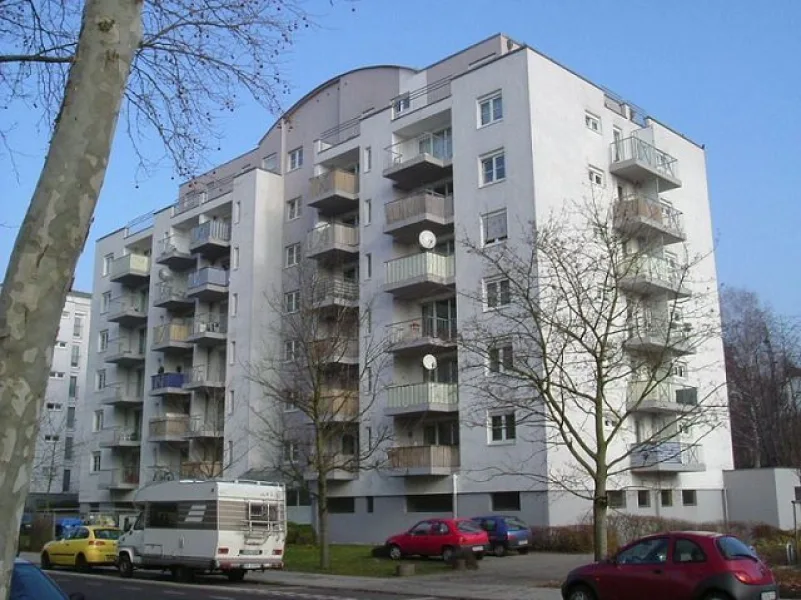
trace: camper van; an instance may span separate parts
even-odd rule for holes
[[[232,581],[242,581],[247,571],[283,568],[283,556],[286,537],[286,495],[284,484],[247,481],[211,481],[174,481],[155,483],[142,488],[136,493],[135,502],[141,509],[136,521],[119,539],[117,565],[122,577],[132,577],[134,569],[151,569],[170,570],[177,581],[191,581],[196,573],[223,573]]]

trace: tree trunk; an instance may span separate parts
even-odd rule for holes
[[[31,476],[40,414],[63,305],[72,281],[74,269],[85,242],[104,178],[120,108],[134,53],[141,39],[142,0],[86,0],[77,50],[69,75],[62,104],[45,163],[10,259],[0,298],[0,487],[0,514],[7,516],[0,521],[0,599],[8,598],[10,575],[17,548],[20,523]]]
[[[327,473],[321,472],[317,472],[318,482],[317,486],[318,494],[317,500],[318,536],[320,568],[325,571],[330,568],[330,557],[329,538],[328,523],[327,480],[326,482]]]
[[[607,557],[608,553],[608,521],[607,519],[608,511],[607,488],[606,490],[607,480],[605,469],[598,469],[595,479],[593,509],[593,527],[594,557],[597,562]]]

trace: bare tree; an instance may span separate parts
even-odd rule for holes
[[[632,471],[656,472],[663,464],[686,465],[699,461],[696,441],[714,427],[724,403],[717,392],[720,381],[705,388],[676,383],[675,376],[687,367],[682,359],[717,334],[715,312],[710,313],[708,294],[689,296],[692,270],[699,260],[685,256],[670,263],[663,255],[664,231],[672,228],[670,242],[679,237],[680,221],[671,222],[655,208],[616,202],[614,213],[602,199],[572,204],[543,223],[518,224],[508,242],[488,246],[464,240],[468,254],[479,257],[484,266],[482,290],[467,296],[479,315],[462,330],[460,341],[470,385],[478,398],[475,424],[503,432],[528,440],[532,453],[524,465],[488,466],[487,471],[521,475],[558,492],[572,494],[592,503],[596,559],[606,556],[608,491]],[[683,432],[694,427],[693,443],[682,442]],[[514,414],[514,424],[492,414]],[[653,412],[662,415],[657,418],[641,418]]]
[[[39,491],[47,495],[59,490],[54,490],[53,486],[64,469],[71,468],[81,463],[77,462],[85,456],[86,445],[77,437],[77,432],[73,431],[75,427],[75,419],[74,414],[64,410],[45,410],[42,417],[39,431],[37,449],[33,466],[32,484]],[[78,472],[76,468],[75,473],[77,479]]]
[[[382,375],[388,362],[385,342],[370,334],[359,337],[361,332],[370,331],[370,309],[359,312],[358,281],[349,281],[317,267],[311,260],[305,260],[298,265],[283,290],[267,298],[267,306],[278,317],[268,327],[261,359],[248,366],[249,377],[261,387],[265,401],[263,407],[254,411],[254,437],[262,442],[267,453],[275,458],[271,469],[302,488],[307,480],[313,482],[310,491],[315,498],[321,569],[330,567],[328,526],[330,487],[334,482],[355,479],[359,472],[380,467],[380,451],[389,439],[391,427],[369,421],[374,401],[383,384]]]
[[[279,67],[281,55],[306,17],[294,0],[265,0],[237,2],[222,0],[85,0],[81,3],[61,0],[10,0],[0,3],[0,90],[6,107],[16,101],[41,114],[45,124],[53,125],[47,157],[9,262],[0,299],[0,420],[5,451],[0,454],[0,512],[10,516],[0,527],[0,599],[6,596],[33,459],[39,417],[61,311],[79,255],[83,248],[104,178],[120,110],[125,99],[125,125],[135,140],[155,130],[181,173],[191,172],[212,140],[216,115],[231,110],[242,90],[269,108],[275,108],[284,87]]]
[[[801,464],[801,327],[800,321],[779,315],[770,307],[763,304],[754,292],[730,287],[722,293],[723,334],[729,390],[732,438],[736,468],[782,467],[798,468]]]

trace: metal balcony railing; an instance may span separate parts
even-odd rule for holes
[[[179,471],[181,479],[194,479],[198,480],[213,479],[222,477],[223,473],[223,459],[216,461],[205,461],[185,462],[181,464]]]
[[[445,98],[451,96],[451,78],[447,77],[433,82],[425,86],[397,96],[390,101],[390,105],[392,108],[392,119],[394,120],[413,111],[418,110]]]
[[[406,343],[426,338],[435,338],[447,342],[455,341],[457,334],[457,323],[455,318],[446,318],[430,316],[425,316],[420,318],[394,323],[388,326],[390,344]]]
[[[321,133],[318,139],[318,152],[324,152],[325,150],[359,136],[360,132],[360,119],[358,117],[342,123]]]
[[[359,286],[358,282],[345,279],[341,277],[330,277],[328,278],[321,278],[314,287],[313,294],[313,302],[321,302],[327,299],[333,299],[347,301],[357,301],[359,298]]]
[[[138,430],[123,428],[111,428],[103,432],[106,445],[118,445],[126,443],[136,443],[141,441],[141,434]]]
[[[635,194],[626,196],[616,202],[614,210],[615,219],[620,223],[628,220],[641,219],[645,221],[654,223],[674,232],[679,236],[684,237],[684,226],[681,212],[656,198]]]
[[[110,301],[108,314],[110,319],[126,313],[136,313],[141,314],[142,317],[145,317],[147,313],[147,308],[144,301],[141,297],[127,296],[128,295],[115,298]]]
[[[219,366],[211,366],[204,364],[199,364],[193,366],[186,375],[184,385],[197,384],[201,385],[207,383],[224,383],[226,378],[225,369]]]
[[[226,316],[218,314],[206,314],[204,315],[196,315],[192,320],[190,332],[192,336],[202,335],[207,333],[220,334],[227,334],[227,329],[228,321]]]
[[[611,159],[613,163],[634,160],[645,164],[661,174],[674,179],[678,179],[678,162],[675,158],[651,144],[636,137],[632,136],[615,142],[611,143]]]
[[[438,217],[444,221],[454,217],[454,202],[452,194],[447,196],[428,190],[424,190],[385,204],[385,217],[387,226],[417,218],[422,218],[429,215]]]
[[[173,301],[179,302],[188,300],[186,292],[186,282],[183,280],[180,281],[162,282],[157,284],[154,303],[158,304]]]
[[[151,376],[151,389],[155,391],[168,388],[182,388],[187,379],[187,375],[185,373],[173,372],[166,372]]]
[[[149,423],[149,433],[150,437],[181,437],[187,434],[189,423],[189,415],[176,416],[156,417],[151,419]]]
[[[228,243],[231,238],[231,227],[229,222],[220,220],[215,221],[207,221],[193,228],[191,232],[191,241],[190,243],[192,247],[212,242],[223,243]]]
[[[425,252],[391,260],[385,263],[386,273],[385,281],[387,285],[399,284],[407,280],[418,278],[434,278],[445,279],[454,277],[455,267],[455,259],[453,255],[448,256],[430,252]]]
[[[672,381],[663,381],[659,382],[649,381],[631,381],[628,386],[627,397],[629,409],[640,407],[647,404],[667,408],[675,406],[691,409],[698,405],[698,392],[697,388],[679,384]]]
[[[424,156],[427,156],[444,161],[451,161],[453,154],[453,148],[451,135],[449,129],[444,132],[430,133],[424,133],[414,138],[403,140],[387,147],[387,161],[386,168],[389,169]]]
[[[133,488],[138,486],[140,481],[140,467],[137,465],[104,470],[101,474],[101,487],[106,489],[119,487],[126,488]]]
[[[308,233],[306,246],[308,255],[311,255],[339,247],[344,247],[358,250],[359,242],[359,228],[354,226],[347,225],[340,223],[334,223],[316,227]]]
[[[222,418],[213,419],[201,414],[191,415],[189,422],[187,435],[195,437],[222,437],[224,429],[224,422]]]
[[[173,205],[173,215],[176,216],[196,208],[206,201],[206,192],[203,190],[196,190],[188,193],[182,197]]]
[[[173,234],[158,240],[157,247],[157,257],[161,258],[168,255],[177,254],[189,254],[189,245],[187,239],[176,234]]]
[[[388,387],[387,394],[387,408],[394,410],[399,410],[409,408],[436,405],[443,407],[451,407],[455,410],[458,406],[458,384],[452,383],[445,383],[428,382]]]
[[[630,445],[631,468],[646,469],[679,470],[699,468],[703,465],[702,450],[701,445],[685,443],[675,441],[654,441]]]
[[[188,343],[188,339],[192,330],[190,324],[183,322],[172,322],[153,327],[153,339],[152,343],[154,347],[159,346],[168,345],[174,343]]]
[[[211,267],[206,267],[194,272],[190,273],[188,279],[187,288],[190,289],[200,287],[206,285],[214,285],[224,287],[228,286],[229,282],[229,271]]]

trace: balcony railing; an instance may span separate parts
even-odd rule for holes
[[[171,255],[178,254],[189,255],[189,246],[188,242],[184,237],[174,234],[173,234],[159,240],[157,246],[157,256],[159,259]]]
[[[153,347],[167,346],[176,343],[181,344],[188,343],[188,339],[192,330],[190,324],[181,322],[175,322],[156,326],[153,329]]]
[[[334,169],[310,179],[310,197],[313,199],[337,193],[344,193],[350,195],[357,195],[359,192],[359,178],[355,173],[339,169]]]
[[[446,280],[454,277],[455,269],[455,260],[453,255],[448,256],[429,251],[391,260],[385,263],[386,273],[385,279],[386,285],[397,285],[409,280],[420,278]]]
[[[685,285],[687,274],[686,269],[681,269],[671,262],[661,257],[647,257],[639,256],[621,263],[622,271],[620,275],[622,286],[628,285],[639,287],[646,283],[660,287],[666,287],[676,292],[686,293]]]
[[[311,256],[317,254],[330,250],[340,249],[352,251],[358,251],[359,243],[359,228],[354,226],[347,225],[340,223],[336,223],[315,227],[307,236],[307,254]]]
[[[182,415],[180,416],[169,416],[152,418],[149,423],[149,436],[155,438],[182,437],[187,434],[189,423],[189,415]]]
[[[142,391],[131,390],[130,387],[121,382],[115,382],[107,385],[103,388],[101,402],[107,405],[123,404],[136,405],[143,403]]]
[[[449,133],[424,133],[414,138],[398,142],[386,148],[387,154],[387,160],[386,169],[391,169],[425,157],[430,157],[445,162],[452,161],[453,150],[452,139]]]
[[[138,487],[140,480],[140,467],[137,465],[105,470],[101,473],[100,487],[106,489],[134,489]]]
[[[169,302],[178,302],[180,303],[189,302],[186,292],[186,284],[184,280],[179,282],[160,282],[157,286],[154,300],[154,304],[161,304]]]
[[[357,338],[348,338],[341,336],[321,339],[312,342],[310,349],[310,359],[314,362],[318,364],[358,361],[359,355],[359,347]]]
[[[665,318],[636,316],[628,323],[628,334],[630,338],[646,339],[663,347],[682,346],[689,343],[692,332],[691,324],[678,321],[671,321]]]
[[[206,267],[189,274],[187,287],[189,290],[207,285],[211,285],[225,287],[229,285],[229,271],[210,267]]]
[[[187,374],[180,372],[166,372],[151,376],[151,388],[153,391],[171,388],[182,388],[187,379]]]
[[[138,430],[122,428],[112,428],[105,431],[101,445],[109,447],[112,446],[138,445],[141,441],[141,434]]]
[[[206,192],[203,190],[196,190],[188,193],[178,200],[173,206],[173,215],[176,216],[178,215],[196,208],[206,201]]]
[[[428,190],[424,190],[385,204],[385,220],[388,227],[411,220],[434,217],[440,219],[443,223],[453,219],[454,213],[454,203],[452,194],[447,196]]]
[[[113,359],[123,359],[130,358],[134,359],[139,358],[143,358],[146,351],[146,347],[144,337],[136,341],[128,339],[109,340],[107,348],[107,362],[113,362]]]
[[[217,220],[215,221],[207,221],[193,228],[191,232],[191,247],[200,246],[209,243],[216,243],[225,244],[231,241],[231,226],[227,221]]]
[[[449,77],[435,81],[428,85],[400,95],[392,99],[390,103],[392,110],[392,119],[395,120],[413,111],[418,110],[445,98],[451,96],[451,79]]]
[[[224,422],[222,418],[215,419],[211,419],[204,415],[200,414],[191,416],[189,422],[188,430],[186,435],[190,437],[222,437],[224,429]]]
[[[387,393],[387,408],[389,412],[398,414],[409,411],[426,411],[436,410],[442,412],[454,411],[458,409],[458,385],[454,383],[444,383],[429,382],[388,387]]]
[[[679,176],[678,167],[678,161],[672,156],[660,150],[653,145],[636,137],[632,136],[611,144],[611,159],[613,164],[629,161],[634,161],[646,165],[651,169],[664,176],[677,181]]]
[[[347,280],[341,277],[330,277],[328,278],[321,278],[314,287],[313,296],[313,302],[318,303],[328,300],[351,302],[358,301],[359,297],[359,282]]]
[[[703,470],[702,447],[696,444],[683,443],[676,441],[655,441],[630,445],[630,456],[631,468],[638,470],[669,471],[675,472]]]
[[[192,336],[197,336],[207,334],[226,334],[228,322],[226,316],[217,314],[206,314],[204,315],[196,315],[192,320],[190,334]]]
[[[180,477],[183,479],[193,479],[198,480],[215,479],[223,476],[223,459],[216,461],[206,461],[186,462],[181,464],[180,469]]]
[[[318,407],[321,416],[335,420],[342,419],[352,419],[358,416],[359,412],[359,395],[358,390],[331,388],[326,387],[320,390],[320,399]]]
[[[627,394],[627,402],[629,410],[646,410],[675,412],[694,409],[698,404],[698,392],[697,388],[679,384],[671,381],[656,382],[652,381],[633,381],[629,383]]]
[[[451,342],[456,339],[457,331],[456,319],[430,316],[426,316],[392,324],[388,326],[390,344],[397,344],[413,342],[428,338],[434,338],[446,342]]]
[[[130,253],[112,261],[110,272],[110,276],[112,280],[126,276],[148,277],[150,273],[150,259],[148,256],[134,253]]]
[[[389,468],[397,470],[440,471],[454,470],[460,466],[459,446],[454,446],[425,445],[427,446],[420,446],[392,447],[388,451]]]
[[[211,384],[224,385],[226,376],[224,367],[218,366],[212,366],[204,364],[193,365],[191,370],[186,375],[184,382],[186,386]]]
[[[359,136],[360,132],[360,118],[355,118],[340,124],[332,128],[321,133],[318,142],[318,152],[324,152],[325,150]]]
[[[681,212],[655,198],[639,195],[629,195],[616,202],[614,212],[615,221],[618,227],[631,223],[636,224],[640,223],[653,225],[662,230],[666,230],[681,240],[685,237],[683,220]]]
[[[131,296],[122,296],[117,298],[112,299],[109,305],[108,320],[114,320],[126,316],[146,318],[147,314],[147,308],[143,298]]]

